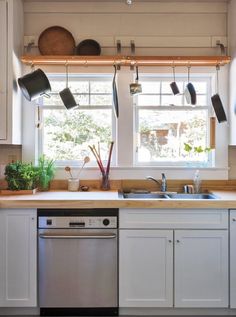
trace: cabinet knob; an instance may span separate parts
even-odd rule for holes
[[[172,240],[168,240],[169,243],[172,243]]]
[[[180,240],[176,240],[177,243],[180,243]]]
[[[232,218],[232,221],[235,222],[236,220],[236,218]]]
[[[35,220],[35,217],[31,217],[31,220]]]

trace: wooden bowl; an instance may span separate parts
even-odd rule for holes
[[[41,33],[39,37],[38,44],[39,50],[42,55],[74,55],[75,51],[75,41],[72,35],[69,31],[62,27],[58,26],[53,26],[46,29]]]

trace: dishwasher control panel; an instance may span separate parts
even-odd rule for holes
[[[118,225],[116,216],[88,216],[90,217],[82,216],[64,217],[60,217],[52,216],[54,217],[46,216],[41,216],[39,217],[38,218],[38,228],[46,229],[47,228],[97,228],[117,228]]]

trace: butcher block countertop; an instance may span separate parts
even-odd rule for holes
[[[56,191],[38,192],[33,195],[0,195],[0,208],[149,208],[168,209],[172,208],[177,209],[208,208],[213,209],[217,208],[228,209],[236,209],[236,191],[210,191],[220,198],[213,200],[191,200],[169,199],[123,199],[119,194],[117,190],[107,191],[72,192],[64,190],[54,190]]]

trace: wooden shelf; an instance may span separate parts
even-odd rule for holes
[[[121,56],[117,55],[111,56],[43,56],[41,55],[35,56],[22,56],[21,60],[24,64],[29,65],[64,65],[93,66],[111,66],[115,64],[122,66],[129,66],[133,65],[144,66],[207,66],[225,65],[230,63],[231,58],[228,56]]]

